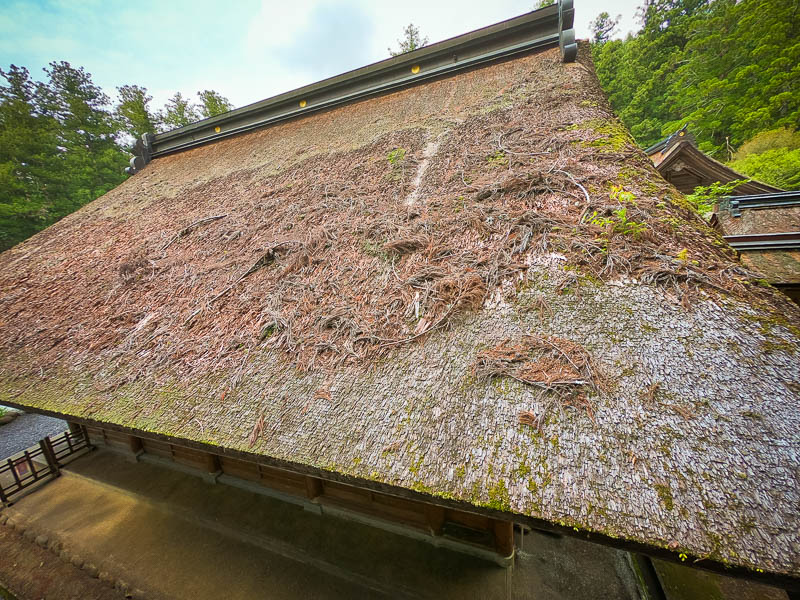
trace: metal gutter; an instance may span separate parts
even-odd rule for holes
[[[773,233],[724,236],[725,241],[732,247],[740,251],[757,250],[800,250],[800,230],[795,232]]]
[[[741,217],[741,209],[749,209],[781,207],[800,206],[800,191],[787,191],[781,192],[760,194],[741,196],[732,196],[726,197],[720,201],[720,210],[728,210],[733,217]]]
[[[152,158],[179,151],[357,100],[418,84],[425,81],[500,60],[540,48],[559,45],[564,62],[574,62],[578,47],[575,41],[573,0],[560,0],[556,4],[459,36],[290,91],[165,133],[144,135],[135,145],[128,173],[133,174],[145,166]]]

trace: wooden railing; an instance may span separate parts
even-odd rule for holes
[[[63,460],[81,450],[90,446],[86,429],[82,427],[54,436],[48,436],[41,440],[38,446],[30,448],[14,456],[8,458],[0,464],[0,501],[4,504],[10,504],[13,496],[43,480],[55,478],[59,475]]]

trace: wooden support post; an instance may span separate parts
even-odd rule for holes
[[[513,522],[496,520],[493,519],[492,522],[495,540],[495,548],[502,557],[511,557],[514,551],[514,539]]]
[[[8,505],[10,504],[4,490],[2,486],[2,484],[0,484],[0,504],[4,505]]]
[[[143,451],[143,446],[141,438],[131,435],[129,438],[129,446],[132,453],[137,454]]]
[[[88,428],[84,425],[80,425],[80,430],[82,434],[87,448],[91,448],[95,447],[91,444],[90,440]]]
[[[204,453],[205,459],[205,473],[203,473],[203,479],[209,483],[213,484],[217,484],[217,479],[222,473],[220,457],[215,454],[206,452]]]
[[[324,491],[322,481],[316,477],[306,476],[305,479],[306,493],[308,498],[313,500],[315,498],[322,495]]]
[[[73,422],[68,422],[69,431],[73,434],[78,435],[82,435],[82,430],[83,426]]]
[[[40,447],[52,474],[56,477],[60,475],[60,469],[53,450],[49,437],[46,437],[39,442]]]
[[[431,531],[432,535],[441,535],[445,519],[445,508],[425,503],[424,510],[427,524]]]
[[[212,453],[206,453],[206,468],[209,473],[217,473],[221,470],[220,461],[218,456]]]

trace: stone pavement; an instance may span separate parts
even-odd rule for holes
[[[396,598],[477,599],[635,599],[639,597],[627,553],[575,539],[531,532],[525,536],[512,570],[491,563],[350,520],[310,512],[297,505],[235,487],[209,483],[196,476],[151,463],[133,463],[107,451],[94,451],[68,465],[62,476],[2,512],[0,522],[9,518],[17,529],[25,528],[29,537],[45,535],[47,543],[64,557],[139,597],[182,600],[271,598],[276,599]]]

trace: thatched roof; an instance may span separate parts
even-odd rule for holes
[[[611,113],[584,47],[576,63],[564,64],[555,47],[160,158],[92,204],[0,256],[0,401],[262,456],[290,467],[340,475],[486,511],[495,510],[658,547],[694,557],[799,577],[800,362],[797,358],[799,310],[736,263],[735,255],[661,177]]]

